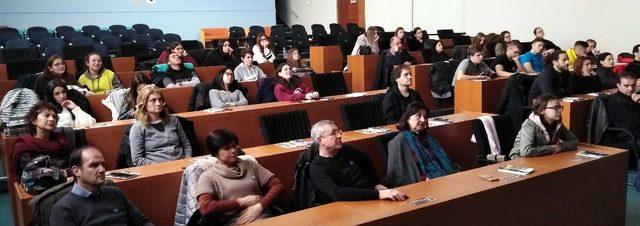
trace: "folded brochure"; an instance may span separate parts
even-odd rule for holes
[[[503,165],[505,166],[500,166],[498,169],[498,171],[502,172],[515,174],[525,176],[523,175],[527,175],[534,171],[534,169],[532,168],[515,166],[511,165]]]

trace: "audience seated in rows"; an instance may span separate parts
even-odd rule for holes
[[[540,74],[544,68],[543,59],[543,54],[545,46],[544,39],[536,38],[531,43],[531,51],[524,54],[519,57],[519,61],[523,68],[525,73],[530,74]]]
[[[153,85],[146,85],[140,92],[137,99],[136,109],[134,113],[135,120],[131,128],[129,137],[130,143],[131,158],[134,165],[139,166],[187,158],[192,156],[192,148],[183,129],[176,116],[170,115],[165,107],[164,98],[160,89]]]
[[[388,199],[396,201],[402,201],[408,198],[405,194],[377,183],[378,179],[372,161],[367,154],[360,151],[350,146],[343,144],[341,140],[342,135],[342,131],[338,129],[334,122],[329,120],[322,120],[312,126],[311,135],[313,143],[307,152],[317,153],[310,164],[309,172],[311,181],[316,193],[314,203],[317,204],[323,204],[338,201],[349,201],[383,199]]]
[[[98,149],[94,147],[87,146],[74,150],[70,155],[69,160],[70,170],[76,180],[70,191],[54,204],[51,210],[51,218],[50,225],[55,226],[78,225],[129,225],[152,226],[154,225],[125,195],[121,190],[114,186],[105,186],[105,174],[106,170],[104,157]]]
[[[241,85],[234,79],[233,71],[230,69],[221,69],[218,73],[214,81],[212,88],[209,92],[209,97],[211,104],[212,108],[221,108],[232,107],[237,106],[248,105],[248,102],[243,93],[240,89]]]
[[[253,53],[254,55],[253,59],[259,64],[267,62],[269,62],[273,63],[276,57],[274,52],[270,45],[270,42],[268,38],[264,33],[261,33],[256,36],[256,43],[252,48]]]
[[[374,80],[374,89],[382,89],[394,86],[391,76],[391,72],[395,66],[403,64],[407,65],[416,64],[416,60],[406,51],[402,45],[401,39],[397,37],[392,37],[390,40],[390,49],[382,51],[380,59],[377,66],[376,73]]]
[[[388,154],[386,180],[388,187],[397,187],[415,183],[447,175],[458,172],[445,152],[435,139],[428,132],[428,123],[429,111],[423,103],[419,102],[414,102],[409,105],[399,121],[397,127],[400,132],[388,143]]]
[[[218,129],[209,133],[206,139],[206,144],[212,156],[216,158],[212,166],[202,173],[199,178],[196,189],[196,195],[200,207],[199,212],[203,217],[215,217],[221,225],[229,225],[244,224],[273,215],[269,208],[276,199],[283,194],[285,188],[274,174],[253,160],[244,160],[238,157],[241,151],[238,137],[232,132],[222,129]]]
[[[613,71],[614,65],[615,67],[614,59],[612,54],[608,52],[605,52],[598,55],[598,64],[596,72],[602,83],[602,88],[607,89],[616,88],[617,80],[618,75]]]
[[[85,56],[84,61],[87,69],[78,79],[78,83],[80,86],[84,86],[88,88],[90,92],[96,94],[100,94],[107,93],[114,89],[121,88],[122,86],[116,74],[112,71],[108,69],[104,68],[101,56],[97,53],[93,52]]]
[[[382,104],[382,109],[385,122],[389,124],[397,123],[398,121],[406,110],[408,105],[413,102],[423,102],[419,92],[410,88],[413,80],[410,67],[406,65],[400,65],[393,69],[392,74],[396,82],[396,85],[388,89],[385,94]]]
[[[57,79],[61,79],[65,81],[69,85],[75,85],[77,81],[76,80],[74,75],[70,74],[67,70],[64,58],[58,55],[53,55],[48,58],[45,68],[43,72],[38,74],[38,76],[35,80],[33,89],[38,95],[42,99],[44,96],[44,87],[52,80]]]
[[[276,69],[278,76],[275,81],[275,85],[273,93],[278,101],[290,101],[311,100],[320,98],[319,93],[314,91],[303,83],[302,82],[301,78],[296,75],[292,74],[290,66],[285,63],[281,63]]]
[[[242,58],[241,57],[242,62],[234,68],[234,76],[236,80],[241,82],[250,81],[259,81],[267,77],[261,69],[257,66],[253,65],[253,61],[254,53],[250,50],[244,49],[241,54]]]
[[[198,65],[196,61],[193,57],[189,56],[187,52],[184,48],[180,42],[171,42],[160,55],[157,60],[156,64],[164,64],[169,62],[170,60],[169,58],[171,53],[175,53],[180,57],[181,61],[186,63],[190,63],[195,67],[199,66]]]
[[[600,79],[597,75],[594,70],[594,62],[590,61],[592,60],[586,56],[581,56],[576,60],[573,66],[573,72],[569,80],[570,84],[569,85],[569,94],[571,95],[589,93],[596,93],[602,91],[602,84]]]
[[[569,80],[570,74],[567,69],[568,65],[568,55],[563,51],[554,51],[545,58],[546,66],[542,73],[536,77],[530,89],[529,96],[529,103],[532,103],[533,99],[543,94],[551,94],[559,98],[562,98],[569,95]]]
[[[168,61],[166,64],[161,64],[154,66],[154,72],[151,78],[152,83],[159,87],[164,88],[189,87],[192,87],[196,85],[200,82],[199,78],[194,69],[194,66],[190,63],[183,62],[178,53],[170,53]]]
[[[495,73],[492,69],[483,62],[484,56],[484,51],[477,46],[471,45],[467,49],[468,58],[461,61],[456,70],[454,84],[456,80],[463,80],[486,79],[490,79]]]
[[[56,79],[50,81],[44,89],[44,96],[43,101],[55,106],[58,117],[57,127],[86,128],[96,123],[96,120],[90,115],[91,113],[89,104],[86,98],[82,94],[75,90],[68,90],[66,83],[62,80]]]
[[[518,58],[520,54],[520,42],[516,40],[507,42],[504,49],[504,53],[497,55],[494,60],[491,67],[495,71],[498,76],[508,77],[514,74],[519,72],[521,67]]]
[[[287,51],[287,57],[288,55],[286,62],[291,68],[293,74],[300,77],[307,76],[308,76],[314,73],[313,69],[311,69],[305,60],[303,60],[297,48],[292,48]]]

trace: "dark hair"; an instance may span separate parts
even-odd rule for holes
[[[632,79],[637,80],[637,77],[633,72],[625,71],[616,76],[616,80],[618,84],[621,82],[621,79]]]
[[[129,105],[129,107],[134,108],[136,105],[136,101],[138,94],[137,86],[144,84],[146,85],[151,83],[150,79],[142,72],[137,72],[132,79],[130,84],[130,88],[126,95],[126,100]]]
[[[56,87],[62,87],[66,93],[68,93],[68,89],[66,84],[63,80],[57,79],[53,79],[46,84],[44,90],[43,101],[46,102],[51,103],[54,107],[55,105],[55,112],[59,114],[62,110],[62,106],[56,101],[54,96],[53,93]]]
[[[594,46],[597,46],[597,42],[593,39],[588,39],[584,41],[588,43],[592,42],[596,45]]]
[[[415,33],[419,30],[423,30],[419,27],[415,27],[413,30],[414,34]]]
[[[582,75],[583,71],[582,70],[584,64],[588,61],[592,61],[592,59],[588,57],[580,56],[575,61],[573,65],[573,72],[578,75]],[[592,64],[595,62],[591,62]]]
[[[553,65],[553,61],[555,61],[559,60],[559,56],[562,54],[565,54],[566,56],[566,52],[562,51],[555,51],[552,53],[547,55],[544,59],[544,65],[547,66]]]
[[[221,56],[225,55],[223,51],[225,41],[226,42],[228,42],[230,46],[231,44],[231,42],[230,41],[226,39],[221,39],[223,40],[219,40],[217,46],[217,50],[220,55]],[[233,50],[230,54],[229,52],[229,56],[234,60],[236,59],[236,57],[233,53]]]
[[[532,106],[534,114],[540,116],[543,110],[544,111],[545,110],[547,105],[549,101],[558,99],[559,98],[554,95],[550,94],[543,94],[534,99],[532,105]]]
[[[588,43],[584,41],[579,40],[574,43],[574,47],[579,46],[586,48],[588,48]]]
[[[220,149],[224,148],[228,148],[239,144],[239,140],[237,136],[232,132],[226,129],[215,129],[208,134],[206,138],[206,145],[210,152],[213,157],[217,157]]]
[[[256,42],[255,42],[258,47],[261,54],[264,55],[264,47],[261,45],[260,40],[263,36],[268,40],[268,37],[263,33],[258,33],[260,34],[256,35]],[[267,48],[270,49],[272,54],[274,54],[274,52],[275,51],[271,50],[271,45],[269,44]],[[243,55],[244,57],[244,54]]]
[[[532,45],[538,42],[543,42],[544,44],[544,39],[540,38],[536,38],[533,40],[532,41],[531,43]]]
[[[167,53],[166,56],[165,61],[168,61],[169,57],[169,56],[173,51],[175,48],[181,45],[183,45],[179,42],[173,42],[166,46],[164,51]]]
[[[78,148],[71,152],[71,154],[69,156],[69,167],[76,166],[81,168],[84,163],[84,158],[83,160],[82,156],[85,151],[92,150],[94,150],[100,152],[96,147],[92,146],[85,146]]]
[[[403,70],[410,70],[410,66],[408,65],[402,64],[394,67],[392,71],[393,78],[396,79],[400,78],[401,74]]]
[[[398,27],[395,29],[394,36],[397,36],[397,34],[400,30],[404,31],[406,30],[402,27]]]
[[[514,46],[518,48],[518,49],[522,49],[521,44],[522,43],[518,40],[513,40],[511,41],[506,43],[505,46],[507,48],[511,46]]]
[[[412,115],[416,114],[421,110],[425,110],[427,115],[427,117],[429,117],[430,111],[422,102],[413,102],[408,105],[406,110],[399,120],[398,124],[396,126],[398,130],[403,131],[408,131],[411,129],[408,120]]]
[[[639,52],[640,44],[638,44],[634,46],[632,50],[632,53],[636,53]]]
[[[27,132],[32,135],[35,135],[36,131],[36,127],[33,123],[37,118],[39,114],[45,111],[50,111],[54,112],[54,118],[56,119],[56,124],[58,120],[58,116],[59,115],[55,114],[56,110],[55,106],[48,102],[42,101],[41,101],[29,109],[29,111],[26,116],[25,114],[26,128]]]
[[[486,38],[486,35],[484,33],[480,32],[474,37],[473,41],[472,46],[481,47],[481,48],[485,46],[486,45],[486,41],[481,44],[482,38]]]
[[[251,54],[253,56],[254,54],[251,49],[245,48],[247,49],[242,50],[241,53],[241,58],[244,58],[247,54]]]
[[[91,56],[95,55],[99,56],[102,61],[102,57],[99,53],[95,52],[91,52],[87,54],[83,59],[85,63],[85,65],[84,65],[86,70],[89,71],[89,67],[86,65],[89,61]],[[101,64],[101,69],[97,72],[100,74],[104,71],[105,67],[104,66],[104,61],[102,65]]]
[[[472,56],[476,54],[477,53],[483,53],[483,49],[481,49],[481,47],[473,45],[470,45],[467,50],[467,54],[470,56]]]
[[[500,39],[503,40],[505,35],[508,33],[509,35],[510,33],[511,32],[504,30],[506,31],[502,31],[500,34]]]
[[[224,84],[224,75],[226,71],[226,70],[230,70],[234,71],[232,69],[224,68],[220,70],[219,70],[216,77],[215,78],[212,87],[214,89],[220,90],[224,90],[225,85]],[[233,81],[232,82],[229,86],[229,92],[233,92],[238,89],[239,84],[237,80],[232,76]]]
[[[613,57],[612,53],[608,52],[604,52],[599,55],[598,56],[598,61],[603,61],[605,60],[607,56],[611,56],[613,59]]]
[[[302,81],[300,77],[292,73],[291,77],[288,81],[283,78],[277,74],[275,76],[277,85],[278,84],[282,84],[284,85],[286,89],[292,89],[298,87],[299,85]],[[276,73],[280,73],[285,65],[289,66],[289,65],[285,63],[280,63],[276,69]]]
[[[43,71],[43,75],[45,76],[49,76],[53,78],[55,78],[57,77],[49,68],[53,66],[54,61],[59,59],[62,60],[63,63],[65,63],[65,59],[61,56],[57,55],[53,55],[49,57],[46,63],[45,69]],[[63,75],[59,78],[66,79],[73,79],[73,77],[68,71],[65,64],[65,71]]]
[[[534,36],[535,35],[537,30],[539,29],[543,29],[540,27],[535,27],[533,31]]]

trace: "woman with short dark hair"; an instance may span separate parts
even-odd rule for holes
[[[617,88],[616,83],[617,85],[617,79],[618,75],[613,71],[615,64],[614,59],[612,54],[608,52],[605,52],[598,55],[598,59],[596,72],[602,83],[602,89],[608,89]]]
[[[240,151],[238,137],[233,133],[224,129],[217,129],[209,133],[206,139],[206,146],[216,159],[212,167],[202,173],[197,183],[196,194],[200,208],[200,214],[205,217],[216,214],[224,225],[246,224],[257,219],[268,217],[271,215],[268,209],[272,202],[284,192],[284,188],[279,179],[271,172],[254,161],[238,158]]]

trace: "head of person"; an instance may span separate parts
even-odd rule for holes
[[[435,49],[437,53],[442,53],[444,49],[443,43],[440,41],[438,41],[434,44],[433,49]]]
[[[579,41],[581,40],[574,42],[574,50],[576,55],[579,56],[586,56],[588,45],[588,43],[584,41]]]
[[[369,26],[367,29],[365,36],[366,36],[370,44],[371,43],[375,42],[380,38],[378,29],[374,26]]]
[[[42,73],[46,76],[50,76],[56,78],[63,78],[67,76],[69,76],[68,75],[64,58],[58,55],[53,55],[48,58],[45,69]]]
[[[295,89],[302,82],[300,77],[292,73],[291,66],[285,63],[280,63],[276,69],[277,75],[276,79],[276,83],[282,84],[288,89]]]
[[[511,37],[511,33],[508,31],[502,31],[500,34],[500,42],[505,43],[511,42],[512,38]]]
[[[593,39],[587,39],[586,41],[588,45],[587,50],[586,48],[586,53],[592,53],[593,50],[597,48],[597,42]]]
[[[339,130],[333,121],[329,120],[323,120],[314,124],[311,129],[311,137],[313,141],[318,147],[319,149],[330,150],[339,150],[342,146],[342,139],[341,141],[342,134],[342,130]]]
[[[407,86],[405,87],[411,86],[412,82],[412,77],[411,73],[410,66],[402,64],[397,66],[393,68],[392,74],[398,86]]]
[[[609,52],[605,52],[598,55],[599,66],[600,65],[606,68],[613,68],[615,63],[614,60],[613,55]]]
[[[399,37],[397,38],[402,39],[405,37],[405,31],[403,27],[397,27],[395,31],[395,37]]]
[[[401,131],[409,131],[417,133],[421,133],[425,132],[428,128],[428,120],[430,112],[428,108],[424,104],[420,102],[413,102],[407,106],[405,113],[401,117],[397,125],[397,129]]]
[[[138,96],[136,100],[136,109],[134,113],[134,118],[139,121],[145,126],[150,124],[152,119],[152,114],[159,116],[160,119],[165,120],[169,118],[169,114],[165,107],[165,102],[162,93],[161,89],[154,85],[150,84],[143,87],[140,91]]]
[[[593,71],[593,67],[594,65],[590,57],[579,56],[576,60],[573,65],[573,70],[575,74],[586,76],[591,75]]]
[[[423,39],[424,37],[424,30],[423,30],[419,27],[415,27],[413,30],[414,36],[418,39]]]
[[[177,53],[173,52],[171,53],[170,53],[168,57],[167,64],[170,66],[177,67],[181,67],[182,65],[182,61],[181,56]]]
[[[91,52],[84,57],[84,60],[86,68],[91,73],[102,73],[103,67],[102,57],[96,52]]]
[[[533,32],[536,38],[544,39],[542,38],[544,38],[545,34],[544,30],[540,27],[536,27]]]
[[[635,60],[640,60],[640,44],[638,44],[633,47],[632,52],[634,56]]]
[[[486,35],[484,33],[480,32],[474,37],[472,45],[475,46],[483,46],[485,43]]]
[[[297,48],[292,48],[287,51],[287,58],[286,63],[292,67],[307,67],[307,65],[306,63],[302,58]]]
[[[54,130],[57,124],[58,120],[58,116],[56,112],[56,107],[51,103],[44,101],[42,101],[31,107],[29,111],[25,117],[26,123],[26,129],[29,134],[35,135],[39,132],[48,135]]]
[[[506,54],[509,58],[513,58],[520,55],[521,53],[520,42],[516,40],[514,40],[506,43]]]
[[[637,79],[635,75],[631,72],[627,72],[625,71],[617,76],[617,87],[619,92],[629,96],[636,92],[636,85]]]
[[[539,54],[543,52],[544,50],[544,40],[540,38],[535,38],[531,43],[531,51],[534,53]]]
[[[271,48],[269,47],[270,43],[268,37],[263,33],[261,33],[256,36],[256,45],[257,43],[262,53],[264,48]]]
[[[566,71],[568,68],[569,61],[568,59],[568,55],[563,51],[554,51],[554,52],[548,55],[544,58],[545,64],[545,65],[549,66],[553,66],[557,71]]]
[[[533,100],[532,106],[534,114],[539,116],[543,120],[550,122],[560,122],[562,113],[563,107],[560,103],[560,100],[556,96],[549,94],[544,94]]]
[[[129,106],[135,106],[135,102],[139,94],[143,87],[151,83],[150,79],[142,72],[137,72],[134,76],[131,81],[131,87],[128,93],[128,97],[127,97],[129,102],[133,104]]]
[[[484,53],[482,49],[481,48],[477,46],[472,45],[470,46],[469,46],[467,51],[469,59],[473,64],[480,64],[482,61],[484,57]]]
[[[180,42],[171,42],[165,49],[166,52],[169,53],[177,53],[180,57],[184,56],[186,51]]]
[[[226,69],[222,69],[218,72],[214,83],[215,83],[217,88],[223,90],[226,86],[227,91],[232,92],[233,92],[238,89],[237,88],[238,84],[237,80],[235,80],[233,70],[224,68]]]
[[[208,134],[206,140],[206,145],[208,149],[212,156],[217,158],[219,162],[225,165],[230,166],[235,166],[238,161],[238,156],[240,152],[239,141],[238,137],[232,132],[228,130],[224,129],[215,129]]]
[[[56,112],[60,112],[62,107],[62,103],[67,99],[67,95],[68,91],[66,83],[60,79],[55,79],[48,82],[45,87],[43,101],[51,103],[56,107]]]
[[[253,51],[252,53],[251,49],[244,49],[241,53],[241,59],[244,65],[247,66],[252,66],[253,58]]]
[[[73,151],[69,157],[69,164],[76,183],[77,183],[86,189],[93,189],[98,188],[105,183],[105,175],[106,169],[105,164],[105,160],[101,152],[97,148],[89,146],[84,146]]]
[[[232,55],[233,51],[233,49],[229,40],[221,40],[218,42],[217,49],[220,53],[228,55]]]
[[[390,51],[394,52],[398,52],[402,47],[401,39],[395,36],[390,39]]]

